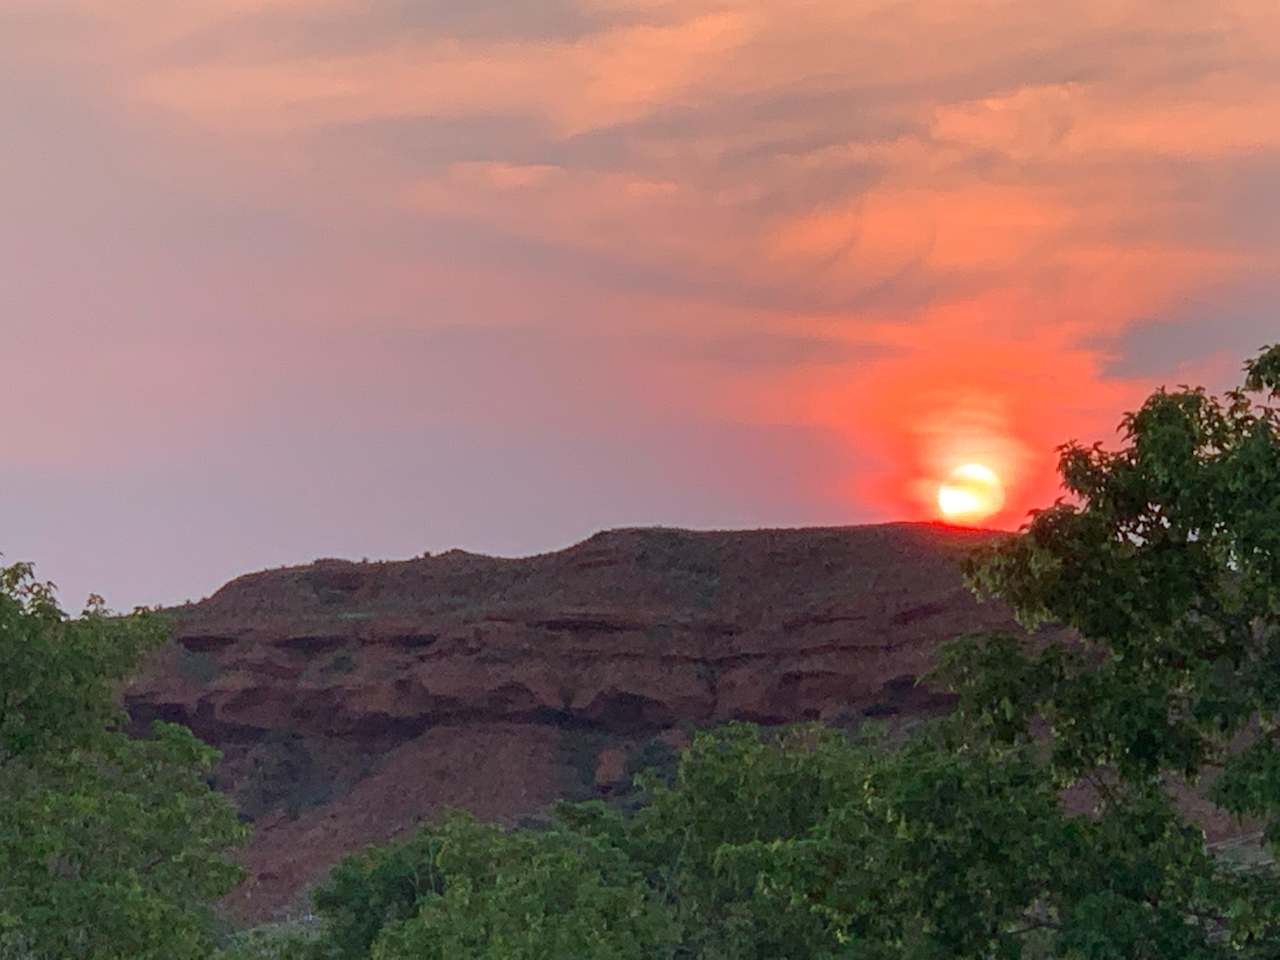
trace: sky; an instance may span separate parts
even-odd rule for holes
[[[1057,0],[234,0],[0,0],[0,551],[58,582],[71,609],[93,590],[117,608],[201,598],[238,573],[322,557],[403,557],[455,547],[512,556],[553,550],[614,526],[762,527],[934,519],[938,485],[955,465],[980,462],[1001,475],[1006,505],[988,524],[1011,528],[1056,496],[1055,446],[1070,439],[1113,442],[1119,416],[1161,383],[1235,384],[1241,361],[1280,333],[1280,4],[1265,0]]]

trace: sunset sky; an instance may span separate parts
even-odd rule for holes
[[[955,465],[978,461],[1001,473],[1007,505],[990,523],[1009,528],[1055,495],[1053,447],[1069,438],[1112,440],[1118,416],[1159,383],[1233,384],[1242,359],[1280,334],[1280,3],[1269,0],[1075,1],[666,0],[0,0],[0,401],[0,550],[59,582],[71,607],[95,589],[116,607],[199,598],[239,572],[326,556],[402,557],[455,546],[510,555],[556,549],[610,525],[749,527],[933,519],[938,484]]]

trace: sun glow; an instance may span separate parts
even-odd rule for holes
[[[937,505],[941,515],[947,520],[957,522],[975,522],[983,520],[999,512],[1004,503],[1004,489],[999,477],[989,468],[981,464],[969,463],[955,468],[938,488]]]

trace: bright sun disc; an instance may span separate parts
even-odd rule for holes
[[[998,512],[1004,504],[1004,490],[999,478],[991,469],[979,464],[965,464],[954,469],[939,488],[937,498],[938,507],[942,516],[949,520],[968,522],[980,521]]]

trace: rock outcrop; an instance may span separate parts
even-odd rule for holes
[[[225,752],[219,781],[258,828],[244,859],[251,877],[229,904],[243,918],[260,919],[291,907],[302,889],[347,851],[394,836],[448,806],[509,820],[535,814],[557,798],[602,795],[624,788],[634,764],[668,758],[690,728],[738,719],[769,723],[812,720],[851,725],[868,716],[920,715],[946,708],[946,698],[919,683],[940,643],[966,631],[1014,628],[1006,608],[977,603],[962,583],[957,561],[991,533],[901,523],[875,527],[727,532],[632,529],[602,533],[564,551],[523,559],[497,559],[456,551],[402,562],[356,563],[332,560],[240,577],[204,602],[176,610],[176,639],[127,691],[134,721],[180,721]]]

